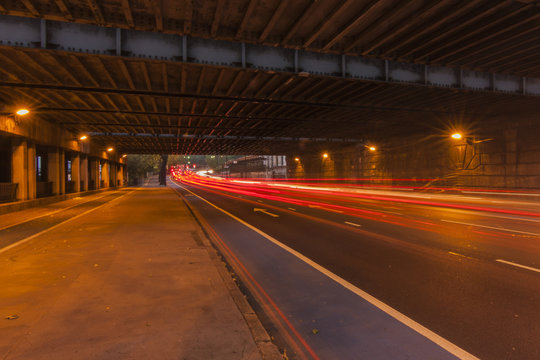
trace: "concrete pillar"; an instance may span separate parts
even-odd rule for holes
[[[114,163],[110,162],[110,169],[109,173],[110,183],[114,186],[116,186],[116,178],[117,172],[116,167],[116,163]]]
[[[17,200],[24,200],[28,199],[28,160],[27,141],[22,139],[14,139],[12,143],[12,183],[18,184],[17,189]]]
[[[50,148],[48,155],[48,181],[52,182],[52,190],[53,194],[60,194],[61,188],[61,180],[62,176],[60,172],[60,159],[59,152],[58,148]]]
[[[81,177],[82,187],[79,191],[88,191],[88,183],[89,179],[88,168],[88,157],[84,155],[80,157],[80,171]]]
[[[60,149],[59,150],[59,194],[65,194],[65,185],[66,181],[65,170],[65,154],[64,150]]]
[[[102,163],[102,180],[104,184],[104,188],[110,187],[109,186],[109,181],[110,175],[109,177],[110,168],[108,160]]]
[[[118,174],[117,178],[119,181],[120,186],[124,186],[124,165],[120,164],[118,167]]]
[[[71,163],[72,172],[71,176],[74,183],[74,192],[79,192],[81,191],[80,182],[81,178],[80,173],[80,155],[81,154],[77,153],[72,157],[72,165]]]
[[[88,158],[88,186],[90,190],[90,184],[92,184],[91,190],[95,190],[97,189],[99,185],[98,172],[98,162],[93,158]]]
[[[27,199],[31,200],[32,199],[36,199],[37,188],[36,159],[36,149],[35,144],[31,143],[27,143],[27,175],[28,179],[27,184],[28,187],[27,192]]]

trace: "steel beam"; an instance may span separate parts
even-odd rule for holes
[[[145,133],[103,132],[88,132],[88,136],[95,137],[103,136],[106,137],[122,137],[145,138],[158,138],[163,139],[167,138],[176,139],[178,138],[183,139],[205,139],[228,140],[240,140],[263,141],[286,141],[298,143],[299,142],[322,142],[326,143],[331,142],[335,142],[358,143],[363,141],[361,139],[343,138],[320,138],[298,137],[288,137],[266,136],[249,136],[227,135],[188,134],[181,134],[179,135],[162,133],[162,134]]]
[[[0,15],[0,45],[36,48],[49,45],[60,51],[106,55],[115,55],[122,58],[134,57],[175,62],[188,62],[221,67],[243,68],[271,72],[295,73],[304,76],[320,76],[345,78],[376,82],[400,83],[423,86],[461,89],[465,91],[512,92],[516,94],[529,96],[540,95],[539,78],[530,78],[526,85],[527,89],[522,89],[521,77],[502,74],[495,74],[496,82],[491,84],[492,72],[480,72],[464,69],[462,79],[455,67],[430,66],[427,75],[424,65],[390,60],[382,60],[360,56],[327,54],[287,48],[199,38],[186,35],[182,36],[150,32],[114,29],[91,25],[85,25],[47,20],[46,39],[43,38],[43,23],[41,19],[27,18]],[[9,31],[16,24],[18,32]]]

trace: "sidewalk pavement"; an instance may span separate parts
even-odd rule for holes
[[[118,198],[82,217],[69,221],[22,244],[0,253],[0,359],[212,359],[227,360],[281,359],[280,355],[250,307],[183,202],[171,188],[148,187],[136,189],[124,189]],[[40,214],[35,209],[18,212],[19,217]],[[13,222],[14,214],[5,214],[10,218],[3,223]]]

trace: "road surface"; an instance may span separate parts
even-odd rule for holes
[[[205,224],[224,254],[236,264],[242,278],[291,352],[295,358],[346,359],[435,359],[452,358],[511,359],[540,359],[540,208],[537,196],[522,194],[439,194],[359,188],[345,185],[303,184],[284,182],[232,181],[184,175],[170,185],[181,193]]]

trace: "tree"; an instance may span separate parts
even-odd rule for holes
[[[160,155],[149,155],[131,154],[127,156],[127,168],[129,180],[129,185],[135,185],[141,183],[142,179],[146,178],[148,173],[154,173],[158,171],[160,165],[161,159]]]

